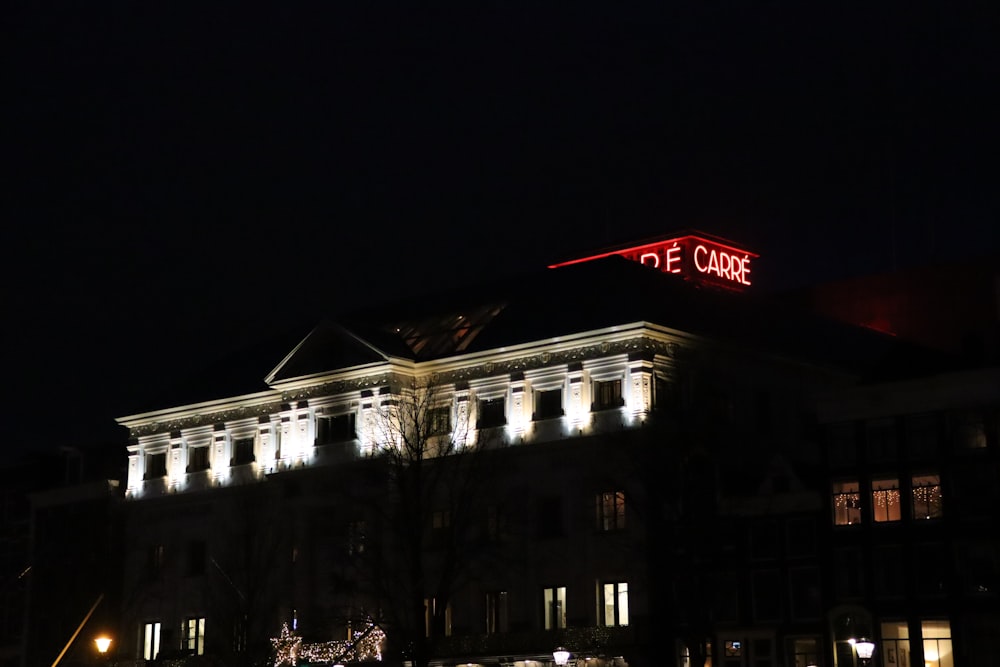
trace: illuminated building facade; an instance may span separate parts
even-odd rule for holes
[[[998,397],[986,390],[997,376],[947,376],[908,388],[862,383],[875,374],[885,377],[931,359],[874,332],[805,317],[752,294],[755,254],[702,234],[684,234],[607,252],[507,282],[351,313],[315,328],[249,391],[121,418],[131,435],[122,522],[124,541],[117,657],[122,664],[201,656],[233,662],[267,654],[273,664],[381,661],[531,667],[553,663],[552,649],[566,646],[576,667],[709,664],[723,667],[854,666],[857,651],[847,639],[875,638],[880,664],[907,666],[910,658],[940,667],[970,664],[992,618],[997,552],[982,531],[996,516],[996,498],[980,498],[978,520],[955,489],[962,474],[996,472]],[[966,588],[919,592],[928,572],[959,571],[945,560],[958,545],[968,546],[978,569]],[[938,465],[954,432],[968,433],[978,445]],[[888,447],[887,419],[907,454],[879,459],[871,453]],[[958,403],[930,389],[973,388]],[[891,586],[879,582],[887,572],[904,578]],[[402,455],[416,442],[417,457]]]

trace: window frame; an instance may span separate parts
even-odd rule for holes
[[[618,532],[626,529],[626,501],[625,492],[621,490],[599,492],[596,497],[597,528],[598,532]]]
[[[603,627],[627,627],[630,622],[629,597],[628,581],[606,581],[601,584],[600,592],[601,610],[599,625]]]

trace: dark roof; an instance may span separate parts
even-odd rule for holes
[[[827,320],[767,297],[699,285],[616,256],[592,261],[443,291],[436,294],[391,301],[342,314],[313,328],[305,337],[276,339],[209,369],[188,386],[190,393],[173,395],[175,401],[158,406],[181,405],[264,390],[266,374],[275,369],[274,382],[354,367],[394,357],[422,361],[493,349],[642,321],[767,352],[855,372],[880,368],[915,368],[914,355],[919,355],[926,370],[927,354],[879,333]],[[283,349],[274,345],[283,339]]]

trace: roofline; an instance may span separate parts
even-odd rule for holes
[[[269,389],[263,391],[190,404],[180,405],[148,412],[135,414],[116,418],[116,423],[130,429],[144,425],[163,421],[167,417],[174,419],[193,416],[205,413],[217,412],[224,407],[230,404],[238,403],[242,405],[261,405],[282,399],[282,393],[274,389]]]

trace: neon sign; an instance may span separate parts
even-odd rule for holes
[[[553,264],[548,268],[556,268],[611,256],[618,255],[665,273],[675,274],[701,283],[741,290],[751,285],[752,263],[759,255],[732,245],[728,242],[699,235],[688,234],[606,252]]]

